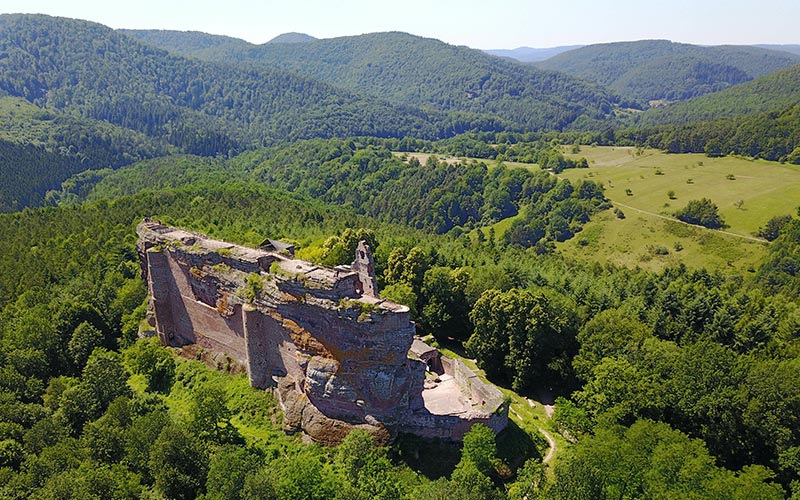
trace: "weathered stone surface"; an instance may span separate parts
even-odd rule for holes
[[[375,284],[374,267],[368,246],[359,244],[353,268],[344,265],[331,270],[295,259],[283,253],[234,245],[148,220],[138,226],[139,241],[137,247],[150,293],[149,309],[155,330],[164,344],[178,346],[195,344],[211,351],[224,353],[247,368],[251,385],[261,388],[275,387],[284,412],[284,426],[287,431],[302,430],[318,443],[337,444],[352,428],[364,428],[386,443],[399,431],[410,431],[421,435],[459,439],[474,422],[485,422],[498,432],[507,424],[507,408],[498,389],[482,382],[461,363],[443,358],[430,366],[442,366],[450,383],[433,386],[423,397],[426,363],[408,357],[415,331],[406,307],[379,299]]]

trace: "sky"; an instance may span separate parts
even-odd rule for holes
[[[0,0],[0,13],[38,13],[90,20],[115,28],[190,30],[241,38],[253,43],[263,43],[282,33],[299,32],[322,38],[386,31],[401,31],[480,49],[558,46],[656,38],[703,45],[768,43],[777,44],[800,44],[800,31],[796,28],[800,15],[800,0],[671,0],[658,2],[650,0],[401,0],[281,0],[137,0],[121,2],[105,0]]]

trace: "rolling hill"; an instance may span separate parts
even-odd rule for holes
[[[303,43],[312,41],[316,40],[316,38],[304,33],[290,32],[281,34],[268,41],[267,43]]]
[[[722,46],[706,47],[672,42],[665,40],[645,40],[592,45],[559,54],[536,65],[542,68],[559,71],[607,86],[624,97],[644,103],[656,100],[676,101],[711,93],[772,73],[800,62],[800,55],[757,47],[743,46]]]
[[[167,141],[185,152],[207,155],[226,154],[255,146],[303,138],[362,135],[439,137],[464,130],[499,127],[497,118],[425,113],[413,107],[401,107],[351,93],[318,81],[273,68],[238,68],[178,57],[95,23],[37,15],[0,15],[0,94],[21,97],[38,106],[52,108],[88,118],[104,121]]]
[[[799,64],[745,83],[738,85],[717,93],[698,97],[684,102],[675,103],[668,106],[651,109],[633,117],[634,122],[643,126],[674,124],[682,124],[755,114],[765,112],[782,111],[800,103],[800,64]]]
[[[795,54],[800,55],[800,44],[758,44],[753,46],[757,47],[787,52]]]
[[[208,61],[237,63],[242,66],[282,69],[310,77],[349,91],[405,106],[422,106],[425,110],[495,115],[528,130],[558,130],[568,127],[581,117],[598,120],[608,117],[616,101],[615,97],[600,87],[563,74],[542,70],[513,61],[494,57],[477,50],[449,45],[440,41],[397,32],[371,34],[310,41],[303,43],[250,45],[247,49],[238,44],[223,44],[216,50],[210,50],[191,35],[166,37],[159,32],[143,31],[125,31],[131,35],[178,55],[200,58]]]
[[[18,210],[25,206],[35,206],[43,203],[47,191],[60,188],[62,182],[72,175],[90,169],[114,168],[148,158],[165,155],[175,151],[164,141],[151,138],[143,134],[105,122],[76,116],[51,109],[42,109],[20,98],[7,96],[0,98],[0,173],[0,213]]]

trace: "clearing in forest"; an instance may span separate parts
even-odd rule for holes
[[[640,150],[630,147],[599,147],[583,146],[579,153],[565,156],[587,158],[590,168],[566,170],[559,176],[574,181],[582,179],[593,180],[604,184],[606,196],[626,215],[624,219],[617,218],[611,210],[598,214],[575,238],[558,246],[563,252],[576,257],[655,269],[680,261],[691,267],[734,268],[742,271],[754,268],[766,250],[766,244],[748,239],[774,215],[795,214],[800,200],[800,167],[761,160],[751,160],[735,157],[712,158],[699,154],[668,154],[653,150]],[[675,211],[685,206],[689,200],[704,198],[713,200],[728,226],[725,231],[742,237],[733,236],[668,220]]]

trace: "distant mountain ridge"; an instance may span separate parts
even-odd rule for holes
[[[514,59],[523,62],[536,62],[543,61],[564,52],[583,47],[583,45],[569,45],[567,46],[559,46],[544,48],[521,47],[514,49],[495,49],[483,50],[489,54]]]
[[[179,36],[169,39],[143,31],[130,33],[140,39],[178,55],[201,58],[208,61],[234,63],[244,67],[278,68],[316,79],[357,94],[366,95],[402,106],[417,106],[433,111],[468,113],[497,116],[526,130],[560,130],[581,122],[609,118],[617,98],[600,87],[567,75],[539,69],[514,61],[493,57],[478,50],[450,45],[440,41],[397,32],[379,33],[317,40],[304,43],[250,45],[246,48],[228,45],[212,52],[185,37],[182,41]]]
[[[0,212],[43,201],[46,190],[57,189],[63,180],[81,170],[123,166],[144,158],[182,152],[210,156],[231,156],[244,150],[306,138],[351,137],[356,136],[441,138],[467,131],[503,131],[510,125],[493,116],[425,112],[416,107],[394,105],[274,68],[240,68],[179,57],[101,25],[85,21],[39,15],[0,15],[0,169],[8,175],[0,183]],[[178,37],[192,40],[206,50],[240,45],[246,42],[219,36],[208,37],[185,31]],[[168,40],[173,33],[161,31],[150,34]]]
[[[498,127],[496,117],[450,116],[425,112],[410,106],[401,107],[333,87],[322,82],[275,68],[239,68],[178,57],[96,23],[38,15],[1,15],[0,20],[0,93],[21,97],[41,107],[45,106],[108,122],[168,141],[182,151],[198,154],[226,154],[255,146],[303,138],[366,135],[389,137],[411,135],[434,138],[466,130]],[[191,40],[203,47],[235,47],[245,42],[220,36],[200,37],[195,32],[171,33],[157,30],[157,38],[167,40],[174,36]]]
[[[800,62],[800,55],[750,46],[722,46],[706,47],[672,42],[665,40],[643,40],[592,45],[564,52],[536,65],[542,68],[559,71],[607,86],[624,97],[644,103],[656,100],[676,101],[711,93],[766,75]]]
[[[316,38],[307,34],[303,33],[289,32],[278,35],[266,43],[302,43],[309,42],[317,40]]]
[[[800,55],[800,44],[755,44],[754,47],[787,52]]]

